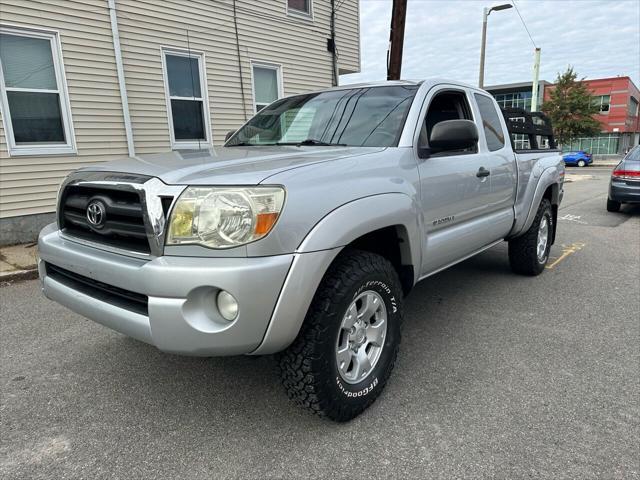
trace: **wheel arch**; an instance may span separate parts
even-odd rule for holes
[[[380,254],[389,260],[396,268],[403,283],[403,288],[407,292],[416,281],[421,260],[421,237],[419,231],[419,211],[415,200],[403,193],[390,193],[365,197],[348,203],[332,211],[316,224],[301,243],[296,252],[301,253],[337,248],[352,247]],[[410,269],[411,277],[407,276]]]
[[[394,265],[402,283],[403,290],[406,294],[417,280],[421,258],[418,210],[414,200],[404,193],[392,193],[371,196],[355,200],[332,211],[315,225],[300,244],[295,253],[293,262],[281,291],[266,332],[260,345],[252,354],[257,355],[274,353],[284,349],[293,342],[299,332],[314,295],[328,269],[340,252],[347,248],[356,248],[380,254],[386,258]]]
[[[533,191],[533,195],[525,195],[525,198],[531,198],[529,205],[523,213],[526,212],[520,219],[516,218],[515,225],[507,239],[515,238],[525,233],[529,229],[535,218],[536,213],[543,198],[547,198],[552,205],[554,230],[552,240],[555,240],[555,232],[558,208],[561,200],[561,185],[562,181],[559,168],[553,167],[548,167],[541,173]]]

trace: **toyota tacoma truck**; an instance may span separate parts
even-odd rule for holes
[[[300,405],[338,422],[352,419],[374,402],[388,381],[399,350],[404,298],[417,282],[506,240],[511,270],[522,275],[542,274],[556,233],[557,213],[563,194],[564,165],[545,116],[520,110],[502,111],[488,92],[463,84],[439,79],[419,82],[397,81],[346,86],[278,99],[229,135],[223,147],[128,158],[77,170],[65,179],[58,194],[57,222],[44,228],[39,237],[39,272],[45,296],[109,328],[172,353],[202,356],[274,354],[287,396]]]

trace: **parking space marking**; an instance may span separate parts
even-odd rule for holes
[[[588,223],[582,220],[580,215],[566,214],[561,217],[559,217],[559,220],[563,220],[570,221],[581,224],[587,225]]]
[[[582,242],[575,242],[568,245],[562,244],[562,253],[559,257],[555,258],[551,263],[546,266],[546,269],[552,269],[558,264],[569,256],[575,253],[583,248],[586,244]]]

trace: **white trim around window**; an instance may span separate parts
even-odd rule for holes
[[[282,66],[281,64],[251,60],[251,83],[252,93],[253,109],[254,113],[258,113],[258,106],[263,107],[269,104],[267,103],[257,103],[256,100],[255,77],[254,72],[254,68],[258,67],[259,68],[272,70],[276,71],[277,87],[277,99],[284,97],[283,84],[283,79]]]
[[[296,17],[307,20],[313,20],[314,17],[313,12],[313,0],[306,0],[308,3],[308,11],[301,10],[289,7],[289,0],[285,0],[286,4],[286,12],[288,16]]]
[[[50,46],[53,70],[55,81],[55,88],[39,88],[31,86],[7,86],[3,69],[2,63],[0,60],[0,104],[9,156],[61,155],[77,153],[76,145],[67,85],[63,65],[64,65],[59,35],[58,31],[16,26],[0,25],[0,34],[36,39],[47,40]],[[15,133],[21,129],[14,125],[17,121],[11,115],[9,96],[12,92],[18,94],[40,94],[57,95],[57,101],[60,112],[60,120],[63,138],[59,141],[21,141],[17,139]]]
[[[212,139],[210,127],[210,114],[207,90],[206,67],[206,61],[204,52],[167,47],[161,47],[161,53],[167,112],[167,118],[169,126],[171,148],[175,150],[182,149],[203,149],[211,147]],[[198,67],[200,91],[200,96],[179,96],[171,95],[169,83],[169,78],[167,66],[167,56],[185,57],[189,58],[196,59],[198,63]],[[172,101],[194,101],[202,103],[203,138],[199,139],[176,139],[172,106]]]

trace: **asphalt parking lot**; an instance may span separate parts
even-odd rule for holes
[[[627,479],[640,477],[640,208],[624,207],[620,214],[605,212],[606,189],[610,168],[589,167],[569,170],[566,194],[560,213],[558,237],[547,272],[537,278],[518,277],[509,271],[505,245],[501,245],[419,284],[408,298],[401,353],[393,376],[379,400],[364,414],[348,424],[335,424],[310,415],[289,403],[275,376],[272,357],[190,358],[169,355],[101,327],[43,298],[36,280],[1,286],[1,404],[0,477],[8,479],[118,478],[251,479],[284,478],[471,478]]]

